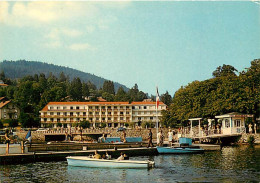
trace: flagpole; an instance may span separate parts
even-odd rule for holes
[[[158,130],[159,126],[158,119],[158,104],[157,103],[159,99],[157,98],[159,97],[158,94],[158,85],[156,88],[156,132],[157,142],[159,142],[158,135]]]

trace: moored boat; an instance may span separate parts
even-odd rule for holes
[[[179,146],[173,147],[160,147],[158,146],[156,147],[159,154],[187,154],[204,153],[202,152],[206,151],[198,146],[193,146],[192,143],[192,139],[188,138],[184,138],[183,137],[179,138]]]
[[[188,154],[203,153],[204,151],[205,150],[195,146],[193,147],[156,147],[159,154]]]
[[[144,161],[126,160],[120,160],[97,159],[89,157],[83,156],[70,156],[65,158],[67,158],[68,165],[75,166],[93,167],[108,168],[145,168],[154,167],[154,162],[152,161]]]

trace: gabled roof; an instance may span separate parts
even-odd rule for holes
[[[246,114],[235,112],[230,112],[232,113],[222,114],[224,115],[215,116],[215,118],[219,118],[232,117],[253,117],[253,115],[251,114]]]
[[[0,103],[0,108],[4,107],[6,105],[12,101],[4,101]]]

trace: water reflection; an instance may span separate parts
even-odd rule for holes
[[[188,155],[165,155],[136,157],[132,157],[132,159],[141,160],[154,160],[156,167],[151,169],[130,169],[96,168],[74,167],[68,166],[66,161],[60,162],[50,162],[46,163],[42,162],[20,165],[8,165],[6,166],[0,165],[0,182],[81,182],[153,182],[259,182],[260,178],[260,146],[251,147],[249,146],[238,146],[236,147],[224,147],[221,151],[205,152],[204,154]]]

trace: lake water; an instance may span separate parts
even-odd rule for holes
[[[165,155],[137,157],[132,157],[131,159],[145,160],[147,159],[155,161],[156,167],[151,169],[120,169],[104,168],[106,169],[96,168],[72,167],[68,166],[66,161],[58,162],[42,162],[19,165],[0,165],[0,182],[72,182],[134,182],[188,182],[260,182],[260,146],[251,147],[247,146],[239,146],[235,147],[223,147],[221,151],[204,152],[204,154],[184,155]]]

